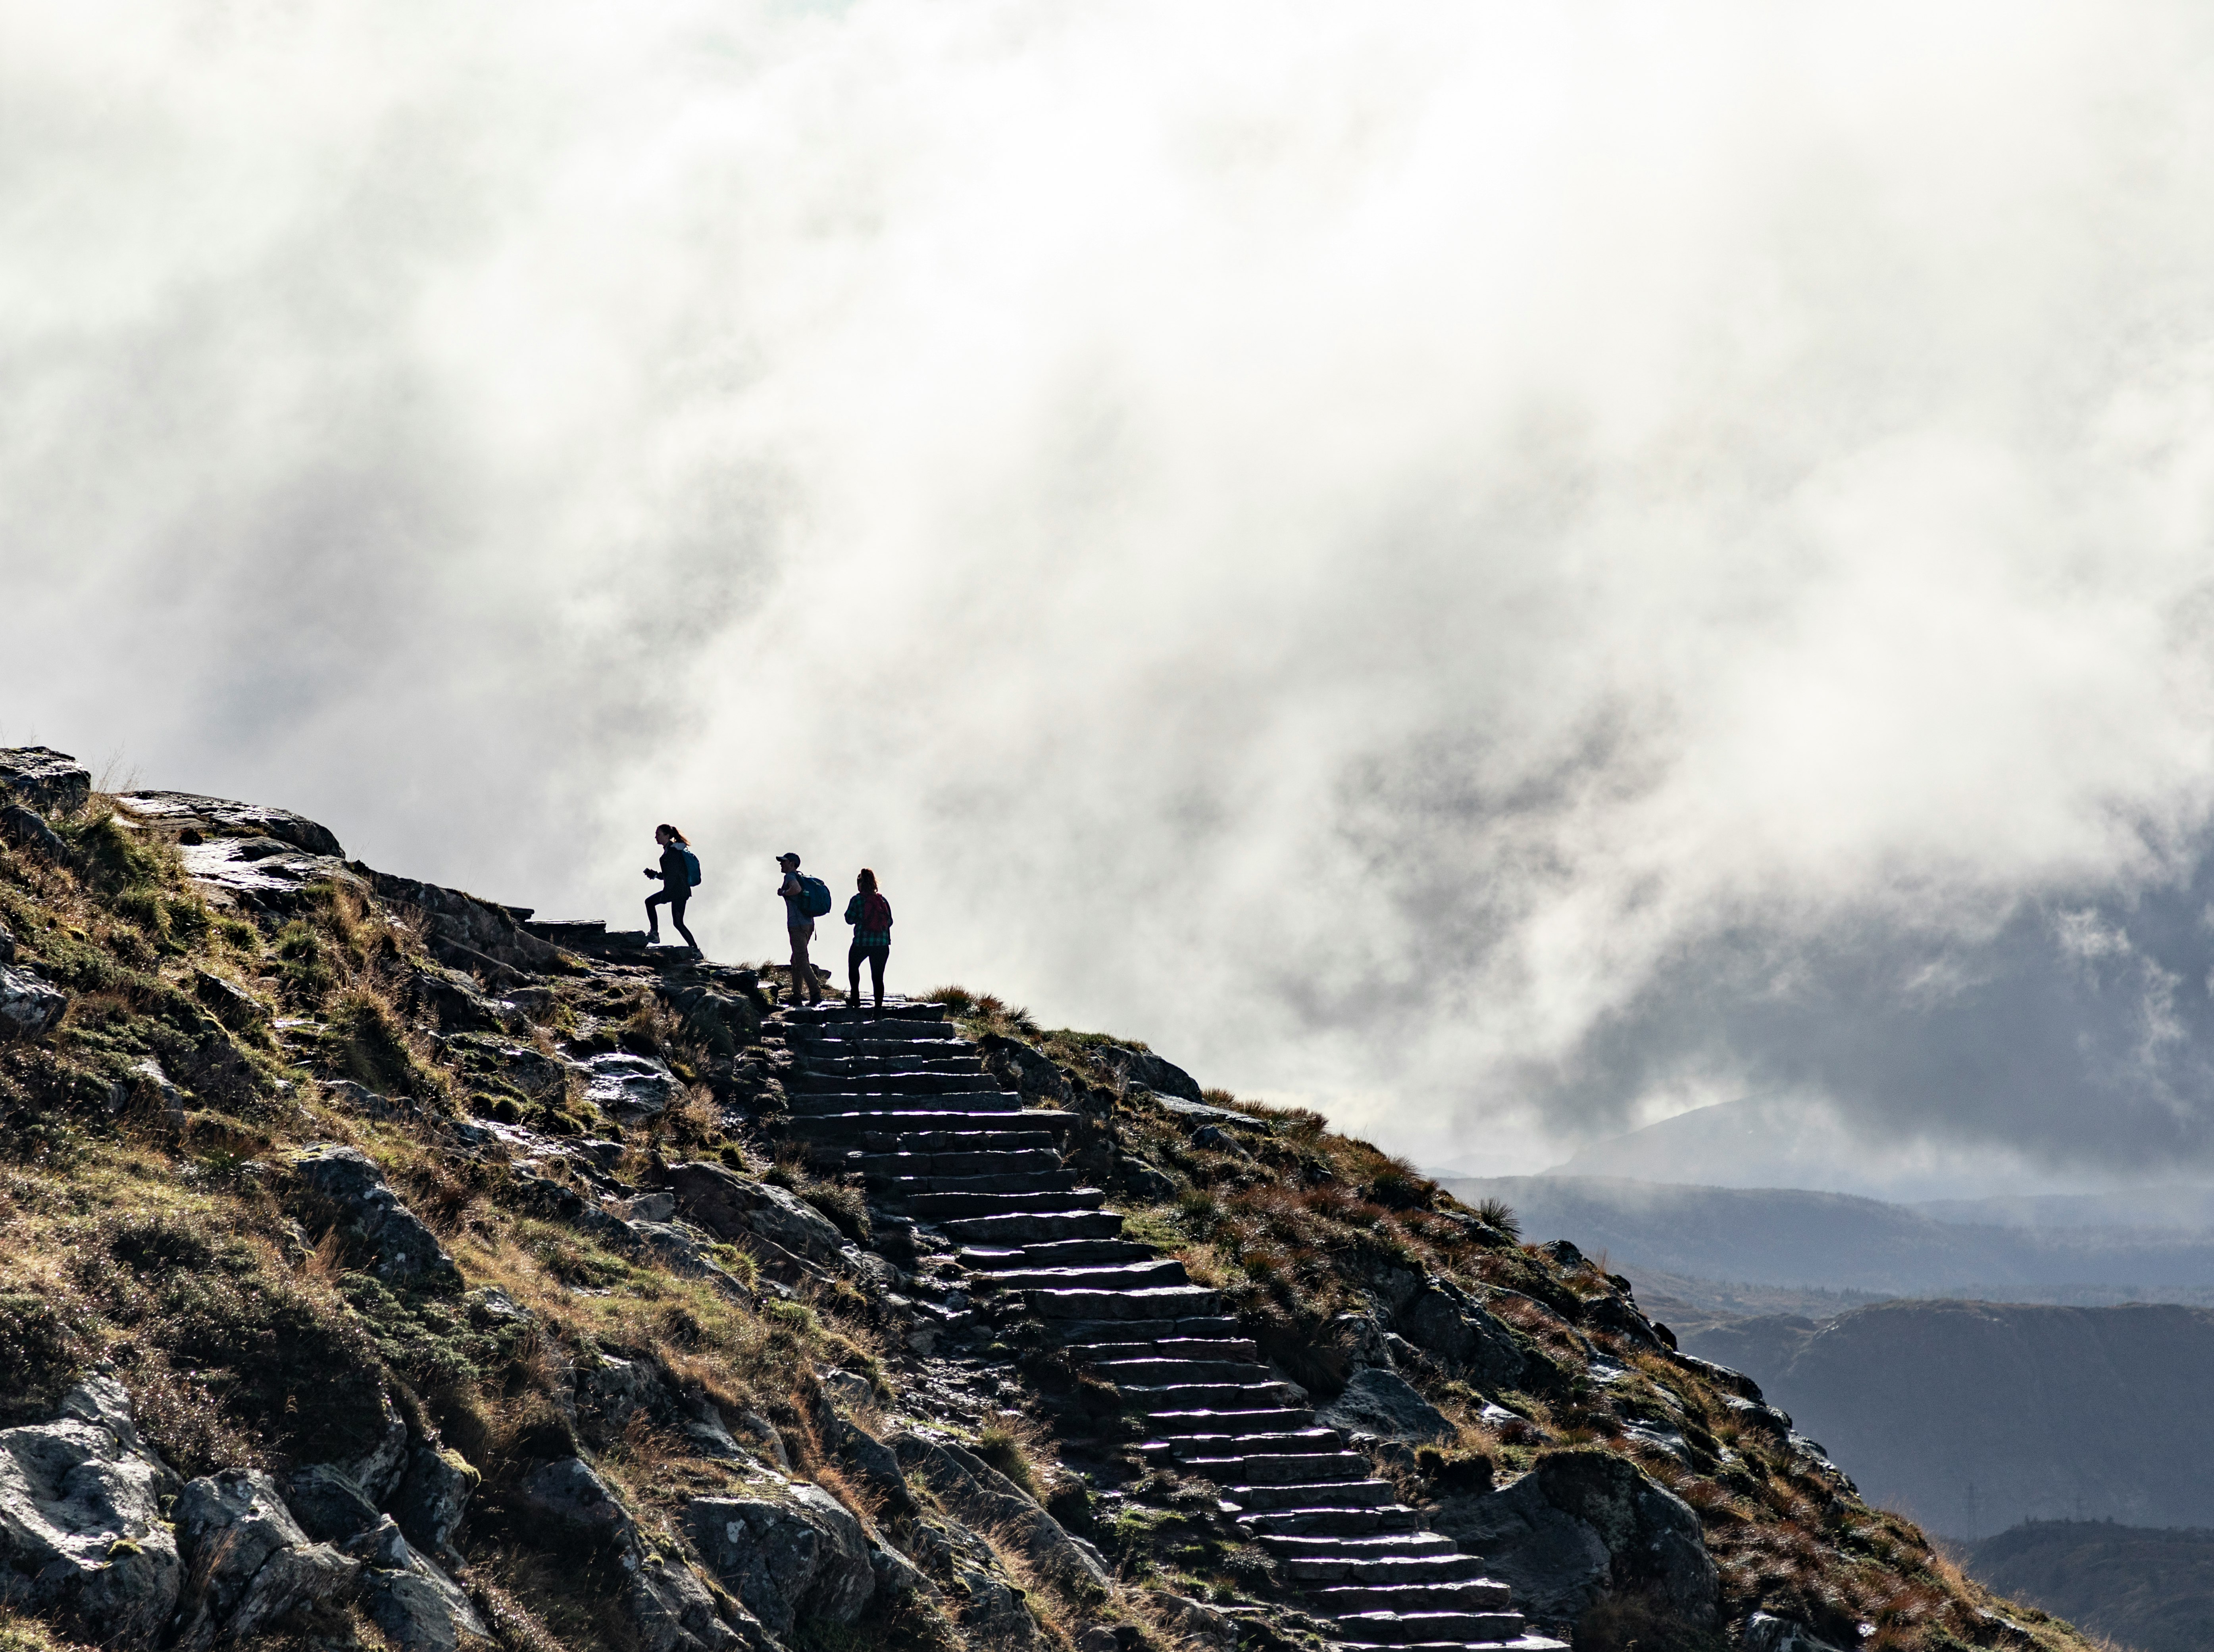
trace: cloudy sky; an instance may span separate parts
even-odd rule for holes
[[[682,824],[707,867],[694,927],[719,956],[761,958],[780,939],[769,856],[790,845],[839,886],[872,864],[899,911],[894,985],[961,980],[1063,1021],[1122,1030],[1238,1092],[1309,1101],[1419,1161],[1514,1172],[1689,1106],[1753,1094],[2023,1184],[2214,1177],[2208,818],[2214,795],[2214,17],[2194,5],[1252,3],[388,4],[181,0],[9,9],[0,31],[0,740],[52,743],[138,782],[279,802],[324,819],[358,856],[559,915],[634,916],[655,820]]]

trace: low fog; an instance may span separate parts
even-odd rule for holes
[[[2214,18],[2190,5],[1766,6],[765,4],[381,6],[207,3],[16,9],[0,23],[0,735],[70,749],[113,779],[244,796],[314,814],[361,858],[557,915],[636,921],[655,821],[681,824],[706,869],[690,922],[713,955],[760,960],[781,940],[771,856],[792,847],[840,889],[872,865],[896,906],[895,989],[960,980],[1061,1022],[1120,1030],[1238,1093],[1307,1104],[1421,1161],[1515,1173],[1697,1105],[1779,1095],[1856,1135],[2060,1186],[2213,1177],[2214,790]]]

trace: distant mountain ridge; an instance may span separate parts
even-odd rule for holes
[[[2016,1527],[1978,1544],[1968,1554],[1964,1570],[1987,1586],[2065,1618],[2139,1652],[2204,1652],[2214,1644],[2214,1530],[2135,1527],[2106,1521],[2040,1521]]]
[[[1711,1280],[1916,1296],[2017,1297],[2026,1292],[2105,1301],[2140,1292],[2162,1295],[2214,1292],[2214,1234],[2113,1228],[1972,1225],[1936,1218],[1911,1207],[1850,1195],[1791,1189],[1747,1189],[1644,1182],[1626,1178],[1549,1176],[1445,1179],[1443,1186],[1466,1202],[1500,1198],[1516,1210],[1528,1238],[1569,1237],[1587,1251],[1606,1250],[1614,1267]]]
[[[1681,1338],[1685,1350],[1745,1372],[1857,1482],[1870,1502],[1903,1510],[1932,1533],[1978,1539],[2026,1520],[2111,1519],[2143,1526],[2214,1526],[2214,1434],[2196,1424],[2214,1411],[2214,1309],[2155,1303],[2094,1308],[1956,1301],[1894,1301],[1853,1310],[1827,1323],[1779,1315],[1691,1332]]]

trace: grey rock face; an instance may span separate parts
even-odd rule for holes
[[[359,1582],[359,1599],[369,1614],[398,1652],[455,1652],[474,1643],[490,1643],[492,1637],[465,1594],[443,1570],[409,1545],[396,1523],[388,1515],[349,1546],[365,1564]]]
[[[35,1037],[46,1032],[58,1021],[69,1004],[69,995],[25,971],[0,965],[0,1032],[22,1037]]]
[[[785,1251],[817,1263],[835,1263],[846,1241],[838,1229],[824,1216],[786,1190],[749,1180],[720,1165],[694,1161],[670,1167],[669,1183],[687,1216],[726,1240],[749,1236],[766,1241]]]
[[[1510,1328],[1447,1280],[1428,1279],[1399,1313],[1399,1329],[1410,1342],[1452,1366],[1466,1372],[1479,1387],[1490,1390],[1522,1385],[1530,1357]]]
[[[1489,1573],[1513,1587],[1518,1605],[1538,1622],[1569,1623],[1613,1588],[1649,1588],[1688,1625],[1703,1630],[1716,1620],[1719,1583],[1695,1512],[1624,1459],[1599,1450],[1556,1453],[1504,1491],[1442,1501],[1433,1517],[1432,1527],[1484,1555]]]
[[[128,814],[161,826],[196,830],[211,835],[269,838],[310,856],[342,858],[345,852],[334,835],[321,825],[290,811],[181,792],[142,791],[121,795],[116,801]]]
[[[291,1162],[303,1184],[337,1210],[345,1234],[372,1253],[374,1271],[387,1283],[394,1285],[459,1283],[458,1271],[431,1233],[390,1190],[376,1164],[358,1149],[322,1143],[300,1150]]]
[[[1840,1652],[1836,1647],[1814,1637],[1807,1628],[1793,1620],[1757,1611],[1747,1622],[1740,1643],[1745,1652]]]
[[[305,1534],[290,1514],[273,1480],[262,1472],[234,1471],[190,1481],[175,1503],[177,1533],[190,1569],[184,1588],[184,1625],[175,1645],[186,1652],[241,1639],[280,1625],[310,1606],[344,1600],[356,1581],[360,1564]]]
[[[415,1446],[392,1511],[411,1544],[431,1554],[453,1558],[452,1540],[464,1517],[480,1478],[473,1468],[456,1454],[424,1443]]]
[[[1202,1089],[1187,1071],[1154,1054],[1116,1045],[1098,1045],[1093,1055],[1101,1066],[1128,1083],[1141,1085],[1150,1090],[1194,1103],[1202,1101]]]
[[[1140,1159],[1128,1155],[1118,1155],[1116,1162],[1118,1175],[1123,1186],[1134,1198],[1157,1203],[1173,1198],[1177,1192],[1177,1184],[1171,1178]]]
[[[0,923],[0,965],[14,964],[16,955],[16,945],[15,938],[4,923]]]
[[[182,1125],[186,1108],[186,1099],[182,1092],[169,1079],[157,1060],[149,1056],[135,1063],[138,1092],[173,1124]]]
[[[1238,1635],[1236,1620],[1217,1609],[1165,1590],[1156,1589],[1149,1592],[1149,1599],[1170,1625],[1190,1639],[1226,1649],[1235,1647]]]
[[[1006,1478],[952,1441],[932,1438],[913,1430],[900,1430],[886,1439],[903,1470],[919,1474],[934,1494],[965,1521],[994,1529],[1048,1575],[1079,1590],[1106,1586],[1110,1576],[1098,1559],[1069,1535],[1059,1522]]]
[[[374,1503],[353,1478],[338,1468],[322,1463],[302,1466],[291,1472],[285,1489],[288,1505],[303,1530],[314,1539],[344,1544],[376,1524],[379,1517]]]
[[[931,1573],[945,1581],[960,1601],[960,1621],[972,1643],[1013,1652],[1024,1652],[1043,1643],[1037,1624],[1002,1570],[990,1545],[959,1521],[933,1517],[918,1518],[912,1529],[911,1546],[915,1556]]]
[[[609,1052],[591,1056],[584,1062],[587,1096],[596,1106],[627,1121],[657,1115],[683,1094],[683,1086],[663,1061],[622,1052]]]
[[[539,1466],[522,1480],[517,1500],[523,1509],[575,1544],[598,1545],[623,1541],[633,1534],[635,1524],[627,1511],[596,1473],[578,1458],[570,1457]]]
[[[1074,1100],[1074,1091],[1057,1064],[1042,1052],[1026,1044],[997,1034],[987,1034],[982,1041],[986,1068],[1002,1082],[1030,1100],[1046,1100],[1064,1106]]]
[[[0,837],[19,847],[57,865],[66,864],[70,859],[67,845],[37,812],[18,802],[0,803]]]
[[[172,1616],[184,1576],[175,1538],[163,1521],[162,1500],[180,1490],[178,1477],[142,1444],[126,1395],[112,1379],[93,1376],[66,1395],[57,1422],[0,1430],[0,1603],[76,1621],[89,1637],[103,1644],[150,1647]]]
[[[877,1582],[870,1539],[858,1519],[820,1488],[802,1483],[767,1486],[759,1496],[694,1498],[688,1507],[687,1526],[706,1564],[765,1625],[780,1636],[788,1634],[798,1619],[807,1617],[841,1625],[854,1623],[872,1598]]]
[[[1390,1344],[1393,1339],[1383,1326],[1369,1315],[1349,1313],[1334,1316],[1329,1326],[1330,1346],[1342,1350],[1347,1369],[1355,1371],[1378,1366],[1388,1370],[1396,1367],[1396,1356]]]
[[[1357,1370],[1339,1398],[1318,1413],[1318,1422],[1349,1433],[1366,1433],[1411,1444],[1451,1439],[1458,1436],[1456,1427],[1396,1373],[1379,1367]]]
[[[0,748],[0,785],[27,806],[47,815],[66,815],[84,808],[90,799],[90,776],[89,771],[68,755],[41,747]]]

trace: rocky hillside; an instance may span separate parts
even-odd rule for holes
[[[1314,1115],[1238,1103],[1132,1040],[1037,1028],[1018,1009],[952,988],[874,1017],[790,1009],[787,980],[369,869],[321,826],[280,810],[166,792],[101,796],[65,756],[0,754],[0,1647],[291,1647],[697,1652],[1373,1649],[2083,1648],[2074,1630],[1965,1582],[1905,1520],[1875,1510],[1749,1379],[1688,1356],[1573,1245],[1523,1246],[1504,1207],[1471,1208]]]
[[[1872,1498],[1908,1510],[1935,1532],[1960,1539],[1979,1539],[2025,1520],[2116,1520],[2139,1526],[2214,1524],[2214,1442],[2174,1419],[2205,1415],[2214,1404],[2214,1309],[2153,1303],[2089,1308],[1964,1301],[1899,1301],[1860,1308],[1824,1322],[1789,1315],[1754,1318],[1685,1336],[1685,1346],[1748,1371],[1847,1463]]]

